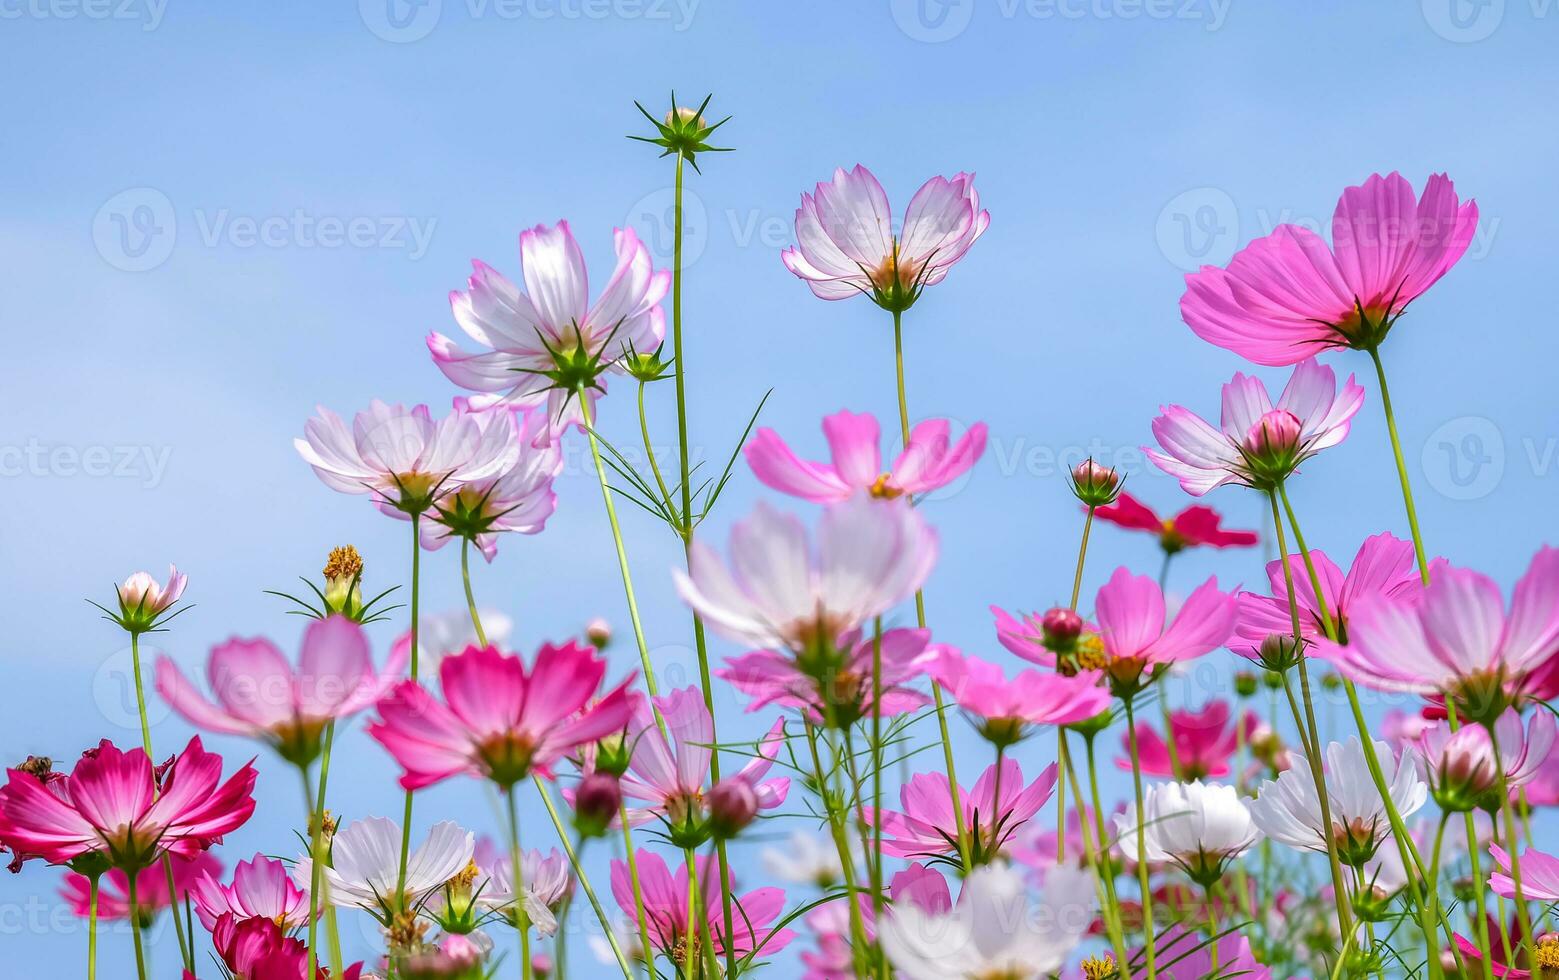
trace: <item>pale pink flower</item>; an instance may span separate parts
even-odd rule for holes
[[[469,412],[455,411],[435,422],[425,404],[409,408],[373,400],[367,410],[356,414],[350,427],[332,411],[320,405],[317,416],[306,421],[304,437],[293,440],[296,450],[329,488],[348,494],[371,494],[382,512],[407,519],[428,510],[437,499],[467,483],[493,479],[513,466],[520,449],[512,421],[500,414],[492,424],[483,425]]]
[[[1247,936],[1239,934],[1221,934],[1215,943],[1211,943],[1194,928],[1176,924],[1157,936],[1154,947],[1158,976],[1170,980],[1208,980],[1213,977],[1231,980],[1271,980],[1273,975],[1270,968],[1257,962]],[[1134,952],[1134,962],[1142,962],[1141,950]]]
[[[1353,417],[1363,404],[1364,390],[1350,377],[1339,393],[1333,371],[1311,358],[1298,364],[1275,405],[1261,380],[1239,373],[1222,388],[1221,423],[1217,428],[1183,406],[1170,405],[1152,422],[1153,431],[1162,451],[1144,447],[1149,458],[1165,472],[1176,478],[1187,493],[1198,497],[1229,483],[1267,489],[1291,474],[1306,459],[1345,440]]]
[[[1145,775],[1192,781],[1208,777],[1219,778],[1227,776],[1243,736],[1247,745],[1259,722],[1254,714],[1247,712],[1234,724],[1230,725],[1231,711],[1227,702],[1215,699],[1198,711],[1183,709],[1172,711],[1170,718],[1171,736],[1175,750],[1172,757],[1164,737],[1147,722],[1139,722],[1136,727],[1140,771]],[[1118,756],[1115,761],[1117,769],[1132,771],[1131,759]],[[1129,752],[1129,734],[1122,734],[1122,749]]]
[[[1529,847],[1520,856],[1519,860],[1522,877],[1522,894],[1526,901],[1559,902],[1559,858]],[[1488,883],[1494,892],[1504,898],[1516,898],[1515,884],[1511,876],[1511,854],[1498,845],[1490,845],[1489,849],[1495,860],[1498,870],[1490,874]]]
[[[1559,676],[1559,548],[1541,548],[1515,588],[1508,613],[1497,583],[1481,573],[1448,565],[1437,570],[1428,586],[1367,604],[1353,613],[1346,646],[1325,642],[1318,643],[1317,652],[1355,682],[1380,690],[1452,695],[1475,720],[1496,717],[1508,703],[1554,696]]]
[[[856,630],[841,636],[836,647],[848,655],[829,675],[819,677],[807,672],[796,656],[786,651],[758,650],[728,658],[726,667],[715,674],[752,698],[746,710],[755,711],[773,704],[802,711],[814,723],[847,726],[873,712],[873,663],[877,645],[874,637]],[[929,630],[900,628],[883,632],[880,647],[881,716],[899,715],[925,705],[929,697],[905,685],[924,674],[940,648],[930,644]]]
[[[781,951],[795,936],[790,930],[770,927],[784,909],[785,892],[777,887],[760,888],[742,895],[734,895],[734,876],[727,879],[725,891],[720,889],[716,862],[705,856],[695,859],[707,924],[700,931],[712,938],[715,951],[722,960],[728,951],[739,957],[756,951],[758,960]],[[674,874],[659,855],[647,850],[638,850],[635,858],[650,943],[680,968],[689,948],[689,878],[685,863],[679,863]],[[611,867],[611,889],[614,897],[624,914],[637,920],[637,902],[625,861],[613,860]],[[732,911],[732,931],[727,934],[723,912],[723,896],[729,892]]]
[[[621,370],[620,360],[630,352],[651,353],[659,348],[666,330],[660,304],[671,283],[670,271],[654,272],[649,252],[632,229],[613,229],[616,267],[601,293],[591,305],[586,263],[567,221],[552,226],[538,225],[519,234],[524,291],[482,261],[474,260],[467,292],[451,291],[450,298],[454,318],[463,331],[486,351],[469,354],[437,331],[426,338],[435,363],[452,382],[471,391],[498,394],[508,401],[525,406],[547,405],[546,416],[557,430],[581,420],[579,387],[592,399],[600,388],[596,375],[601,370]]]
[[[911,431],[908,444],[886,471],[882,466],[879,424],[874,416],[843,411],[824,418],[822,425],[832,456],[831,463],[804,461],[771,429],[762,427],[743,450],[756,478],[777,491],[818,503],[841,501],[861,492],[884,499],[925,494],[949,484],[969,470],[984,452],[987,426],[977,422],[954,445],[950,440],[948,420],[937,419],[922,421]]]
[[[1379,599],[1391,599],[1416,592],[1421,582],[1415,561],[1413,544],[1383,532],[1363,541],[1346,575],[1325,553],[1315,549],[1309,552],[1332,624],[1345,634],[1352,609]],[[1293,636],[1293,624],[1282,561],[1274,560],[1265,566],[1271,595],[1242,591],[1238,597],[1238,615],[1231,650],[1256,660],[1262,643],[1271,635]],[[1301,636],[1312,641],[1323,637],[1324,627],[1320,608],[1302,555],[1292,554],[1287,559],[1300,615]]]
[[[19,857],[36,857],[58,865],[90,853],[103,856],[115,867],[129,871],[142,869],[166,853],[188,858],[208,848],[249,819],[255,804],[252,795],[257,773],[248,763],[222,783],[222,757],[205,751],[198,736],[164,769],[155,774],[147,754],[139,748],[124,752],[106,740],[82,756],[69,776],[45,781],[30,773],[12,769],[0,794],[0,839]]]
[[[594,649],[571,642],[562,646],[543,643],[529,672],[518,655],[502,653],[495,647],[471,647],[439,664],[443,702],[413,680],[403,681],[378,703],[379,719],[368,726],[370,732],[405,770],[400,785],[409,790],[420,789],[462,773],[492,780],[507,787],[533,773],[550,775],[552,764],[575,748],[625,729],[637,696],[628,691],[633,675],[595,702],[607,665]]]
[[[135,572],[116,588],[119,609],[117,617],[111,612],[109,616],[125,628],[134,632],[144,632],[157,628],[159,618],[179,600],[187,585],[187,575],[179,573],[175,565],[170,564],[167,583],[159,583],[148,571]]]
[[[1332,218],[1332,247],[1313,231],[1287,223],[1243,248],[1224,269],[1208,265],[1186,277],[1187,289],[1180,303],[1183,319],[1199,337],[1261,365],[1284,366],[1304,360],[1329,347],[1376,348],[1408,305],[1442,277],[1464,254],[1475,234],[1479,211],[1473,200],[1461,204],[1447,175],[1433,174],[1417,199],[1409,182],[1394,172],[1385,178],[1377,174],[1343,192]]]
[[[1095,608],[1105,672],[1115,684],[1130,687],[1139,683],[1142,674],[1158,667],[1197,658],[1223,645],[1233,630],[1235,615],[1235,597],[1218,590],[1216,578],[1210,578],[1191,593],[1166,628],[1166,608],[1162,591],[1150,577],[1133,575],[1121,566],[1097,593]]]
[[[554,436],[545,414],[538,409],[523,409],[501,404],[484,409],[472,408],[472,400],[456,399],[456,412],[468,412],[481,428],[512,426],[517,435],[518,451],[510,467],[490,478],[462,483],[435,502],[436,516],[420,525],[422,547],[435,551],[454,539],[469,538],[490,563],[496,555],[499,533],[539,534],[557,506],[553,483],[564,467],[560,442]]]
[[[170,861],[174,883],[174,900],[170,902],[167,872],[160,861],[141,869],[136,876],[136,906],[140,928],[148,926],[156,913],[172,904],[182,910],[185,897],[197,893],[199,881],[205,876],[221,874],[222,863],[208,852],[200,852],[190,857],[174,857]],[[124,920],[129,918],[128,874],[123,870],[112,869],[101,878],[96,911],[97,918],[104,921]],[[88,918],[92,913],[90,880],[84,875],[72,871],[66,878],[60,894],[78,917]]]
[[[800,651],[822,647],[833,649],[843,635],[861,627],[909,597],[924,583],[936,559],[937,537],[907,501],[884,503],[859,496],[824,509],[813,548],[800,521],[760,503],[751,516],[732,527],[729,546],[729,568],[703,541],[695,541],[689,556],[690,572],[672,571],[679,594],[717,632],[755,647]]]
[[[311,622],[305,630],[296,671],[272,642],[264,638],[233,638],[211,649],[206,671],[215,702],[209,701],[166,655],[156,665],[156,688],[167,703],[190,723],[207,731],[257,738],[268,743],[288,760],[303,766],[318,756],[325,727],[333,721],[350,716],[375,704],[405,672],[410,645],[396,645],[382,671],[375,672],[365,632],[359,625],[339,614]]]
[[[217,879],[221,869],[208,870],[195,881],[191,889],[195,913],[208,931],[214,929],[220,916],[230,913],[239,919],[262,918],[274,921],[287,930],[306,924],[309,916],[307,892],[294,885],[283,863],[258,853],[251,860],[239,862],[235,868],[231,883],[224,885]]]
[[[1425,779],[1436,801],[1448,810],[1461,811],[1470,809],[1482,795],[1494,787],[1498,778],[1499,764],[1489,732],[1480,725],[1467,725],[1452,733],[1449,724],[1442,722],[1425,729],[1413,742],[1413,748],[1422,760]]]
[[[945,646],[927,671],[966,713],[985,738],[1004,747],[1026,738],[1033,726],[1073,724],[1093,717],[1108,709],[1112,695],[1100,685],[1101,673],[1088,670],[1071,677],[1025,668],[1010,678],[996,665]]]
[[[658,817],[668,825],[670,836],[682,846],[702,846],[709,834],[708,781],[715,738],[713,721],[699,688],[690,686],[653,699],[667,732],[663,734],[648,703],[640,700],[627,734],[633,749],[629,770],[621,779],[622,794],[645,805],[630,809],[629,822],[637,823]],[[771,809],[783,803],[791,783],[787,777],[765,779],[785,741],[783,719],[778,719],[759,743],[755,757],[732,777],[750,784],[760,809]],[[697,844],[682,844],[682,840],[696,840]]]
[[[1538,707],[1534,712],[1524,731],[1520,714],[1515,708],[1507,708],[1495,722],[1494,729],[1498,759],[1505,772],[1506,784],[1514,791],[1536,779],[1540,773],[1543,765],[1551,756],[1556,737],[1556,721],[1554,715],[1544,707]]]
[[[1025,785],[1021,765],[1008,757],[1001,762],[998,801],[997,768],[994,764],[981,775],[971,790],[961,790],[959,796],[975,864],[992,862],[1002,855],[1016,832],[1039,811],[1053,793],[1057,778],[1057,766],[1052,763],[1030,784]],[[959,850],[948,780],[942,772],[916,773],[900,790],[901,812],[863,808],[868,823],[881,823],[884,853],[898,857],[922,859],[956,856]]]
[[[972,174],[958,173],[952,178],[932,177],[917,191],[906,210],[901,232],[895,237],[887,194],[871,172],[859,164],[851,170],[837,169],[831,182],[818,184],[813,194],[804,194],[794,222],[798,244],[784,251],[782,258],[787,268],[804,281],[820,299],[839,300],[865,294],[887,310],[907,310],[926,286],[939,283],[989,225],[989,213],[981,209]]]

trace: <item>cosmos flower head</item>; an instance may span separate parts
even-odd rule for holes
[[[1248,807],[1234,786],[1198,782],[1170,782],[1147,787],[1142,807],[1116,817],[1117,840],[1126,857],[1133,861],[1144,860],[1154,863],[1172,863],[1186,872],[1194,881],[1206,887],[1220,880],[1230,863],[1244,855],[1261,838],[1261,831],[1254,824]],[[1138,850],[1139,823],[1143,834],[1142,851]]]
[[[1014,758],[1004,758],[999,769],[994,764],[985,770],[971,789],[960,789],[958,796],[970,840],[971,862],[982,865],[1002,858],[1017,832],[1038,813],[1055,789],[1058,770],[1053,762],[1026,786],[1021,766]],[[956,833],[952,799],[946,774],[932,771],[914,774],[900,789],[900,811],[877,811],[867,806],[864,811],[867,823],[881,822],[884,854],[910,859],[940,862],[959,859],[959,842]]]
[[[797,243],[782,254],[785,266],[823,300],[841,300],[864,294],[884,309],[897,313],[909,309],[927,286],[941,282],[989,225],[989,213],[981,209],[972,174],[960,173],[951,178],[933,177],[921,186],[908,205],[899,235],[894,234],[888,196],[874,175],[859,164],[851,170],[836,169],[832,181],[818,184],[812,194],[804,193],[794,221]]]
[[[104,613],[104,617],[134,635],[161,630],[166,622],[183,610],[174,608],[186,588],[188,576],[178,572],[176,566],[170,564],[167,581],[161,584],[147,571],[138,571],[127,577],[123,583],[116,586],[116,609],[111,610],[94,602],[92,604]]]
[[[873,673],[875,660],[879,669],[876,678],[880,692],[880,716],[895,717],[927,704],[929,697],[908,685],[923,675],[939,655],[940,647],[931,643],[929,630],[898,628],[884,631],[880,638],[854,630],[839,638],[837,649],[848,653],[830,674],[819,676],[806,672],[795,655],[779,650],[757,650],[729,658],[726,666],[714,674],[752,698],[747,708],[750,713],[772,705],[799,710],[816,725],[846,729],[874,711]]]
[[[1310,229],[1286,224],[1247,245],[1223,268],[1208,265],[1186,277],[1186,291],[1180,303],[1183,319],[1199,337],[1261,365],[1284,366],[1300,362],[1330,348],[1376,349],[1408,306],[1462,259],[1475,234],[1479,211],[1474,201],[1461,202],[1446,174],[1432,174],[1419,197],[1405,178],[1394,172],[1384,177],[1378,174],[1343,192],[1332,218],[1332,246]]]
[[[1261,380],[1239,373],[1223,387],[1221,423],[1217,428],[1183,406],[1171,405],[1151,424],[1160,448],[1143,447],[1151,462],[1176,479],[1187,493],[1199,497],[1222,485],[1235,484],[1268,491],[1289,476],[1306,460],[1346,439],[1353,417],[1363,404],[1364,390],[1350,377],[1339,392],[1333,371],[1310,358],[1298,364],[1275,404]]]
[[[1222,517],[1217,511],[1204,505],[1193,505],[1183,509],[1172,517],[1161,517],[1145,504],[1129,494],[1121,492],[1114,503],[1095,509],[1096,518],[1124,528],[1148,532],[1155,535],[1163,552],[1171,556],[1187,549],[1201,547],[1224,548],[1253,546],[1259,542],[1259,535],[1253,531],[1224,529],[1221,525]]]

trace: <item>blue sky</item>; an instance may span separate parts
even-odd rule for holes
[[[159,644],[188,667],[225,636],[266,633],[293,650],[301,624],[262,591],[316,573],[330,547],[350,540],[367,556],[371,585],[404,580],[408,528],[320,485],[290,446],[317,402],[347,413],[374,397],[445,405],[455,391],[431,364],[421,337],[453,328],[446,301],[476,256],[515,275],[520,228],[568,217],[602,283],[614,226],[629,223],[669,250],[670,164],[623,136],[645,130],[632,100],[663,110],[671,87],[735,116],[720,134],[733,147],[689,179],[688,358],[693,440],[704,458],[723,458],[761,394],[774,388],[763,420],[802,447],[821,452],[820,416],[841,408],[893,414],[891,324],[869,303],[820,303],[779,264],[799,193],[841,165],[868,164],[900,207],[928,175],[973,169],[992,227],[960,266],[906,317],[911,413],[989,423],[992,448],[959,492],[928,504],[944,553],[926,592],[937,637],[999,658],[985,606],[1043,607],[1066,597],[1079,522],[1056,461],[1093,453],[1126,469],[1134,493],[1167,510],[1186,503],[1171,481],[1146,470],[1138,449],[1161,402],[1215,412],[1218,385],[1243,364],[1196,339],[1177,317],[1182,272],[1286,221],[1325,222],[1342,187],[1397,168],[1416,184],[1443,169],[1482,207],[1481,235],[1466,259],[1403,319],[1385,349],[1430,549],[1512,582],[1550,529],[1558,455],[1552,385],[1552,233],[1559,210],[1551,104],[1559,13],[1541,1],[1261,4],[1229,0],[994,0],[757,4],[656,0],[443,0],[201,5],[169,0],[0,0],[0,55],[13,82],[0,116],[8,192],[0,227],[0,319],[8,352],[0,362],[0,595],[6,623],[0,757],[72,756],[100,736],[133,743],[121,638],[82,599],[108,600],[113,580],[174,561],[190,573],[193,608]],[[497,564],[477,570],[478,595],[516,618],[519,646],[568,635],[599,614],[619,625],[618,665],[635,660],[594,476],[576,443],[545,535],[502,543]],[[1406,529],[1371,379],[1371,398],[1346,444],[1312,463],[1292,488],[1313,544],[1348,557],[1368,533]],[[14,970],[54,970],[83,956],[84,933],[56,908],[54,872],[0,876],[0,930]],[[667,685],[690,668],[690,628],[666,576],[679,551],[663,529],[634,513],[624,517],[648,630]],[[228,865],[258,849],[286,850],[301,804],[293,776],[264,755],[258,817],[225,848]],[[389,764],[357,729],[344,737],[334,804],[352,815],[394,812]],[[1104,528],[1095,537],[1085,595],[1119,563],[1155,570],[1152,542]],[[439,814],[496,830],[475,786],[447,784],[421,796],[419,826]],[[1185,557],[1174,583],[1257,581],[1259,553]],[[425,609],[453,608],[460,593],[453,551],[426,561]],[[717,538],[763,494],[743,470],[705,529]],[[1236,526],[1260,526],[1262,501],[1229,489],[1212,498]],[[128,937],[105,939],[102,977],[128,977]],[[626,399],[604,401],[604,430],[631,438]],[[756,733],[760,723],[722,693],[727,731]],[[191,731],[159,711],[153,738],[170,750]],[[662,444],[674,437],[668,387],[650,409]],[[1230,659],[1218,655],[1193,696],[1218,694]],[[961,720],[966,772],[985,763]],[[176,955],[168,937],[155,945],[162,976]],[[1362,356],[1337,355],[1340,372],[1369,370]],[[1022,760],[1036,771],[1049,757],[1036,742]],[[236,761],[250,746],[209,739]],[[381,654],[400,625],[374,633]]]

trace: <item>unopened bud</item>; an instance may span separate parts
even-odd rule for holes
[[[1090,508],[1105,506],[1114,502],[1118,496],[1121,488],[1121,480],[1116,470],[1102,465],[1089,458],[1073,468],[1070,475],[1073,492],[1084,505]]]
[[[583,777],[576,790],[574,803],[576,828],[585,838],[603,835],[620,813],[623,800],[622,792],[618,778],[603,772],[593,772]]]
[[[728,839],[734,837],[756,818],[759,806],[757,794],[751,783],[740,777],[731,777],[718,782],[705,797],[709,808],[711,828],[718,837]]]
[[[591,620],[585,627],[585,634],[590,644],[598,650],[604,650],[612,640],[612,631],[610,625],[605,619],[598,617]]]
[[[1234,684],[1236,692],[1240,697],[1248,698],[1254,696],[1258,689],[1258,679],[1254,673],[1247,671],[1239,671],[1234,674]]]
[[[1292,636],[1281,634],[1270,634],[1261,644],[1258,655],[1259,662],[1269,671],[1279,674],[1277,687],[1282,687],[1281,675],[1296,665],[1300,654],[1300,645]]]
[[[1055,649],[1065,650],[1070,648],[1083,629],[1083,620],[1077,612],[1069,608],[1055,607],[1046,612],[1042,619],[1042,627],[1046,646]]]

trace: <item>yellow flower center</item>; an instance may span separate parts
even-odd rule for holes
[[[1105,980],[1117,974],[1117,968],[1112,955],[1107,953],[1097,957],[1091,957],[1084,959],[1081,965],[1085,980]]]
[[[874,498],[891,500],[902,496],[904,491],[891,483],[891,473],[882,473],[870,486],[868,492]]]
[[[353,545],[349,545],[333,548],[322,573],[327,580],[344,578],[348,580],[360,574],[363,568],[363,560]]]

